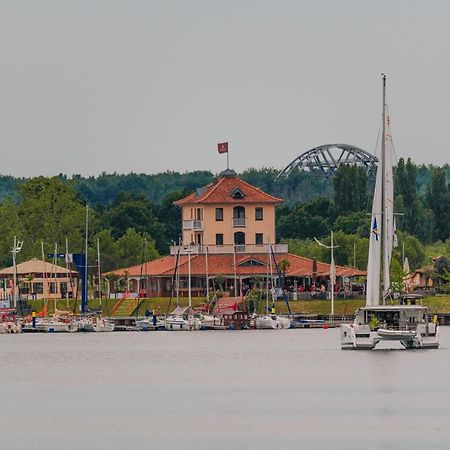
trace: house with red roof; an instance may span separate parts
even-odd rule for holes
[[[173,203],[181,208],[182,222],[182,240],[179,245],[170,247],[170,255],[139,265],[110,272],[126,280],[128,289],[135,293],[143,291],[149,296],[168,296],[175,287],[174,278],[177,278],[176,288],[181,295],[205,296],[207,287],[211,290],[220,289],[236,297],[250,288],[265,286],[268,272],[272,272],[272,278],[279,278],[281,266],[285,271],[284,275],[288,284],[302,286],[307,289],[318,280],[326,284],[326,280],[330,278],[330,265],[288,253],[287,244],[276,244],[275,223],[275,208],[284,201],[268,194],[238,178],[234,171],[227,169],[212,183]],[[358,269],[337,266],[336,271],[337,278],[345,279],[366,274]]]

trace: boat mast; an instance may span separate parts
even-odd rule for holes
[[[382,204],[383,224],[382,229],[383,255],[383,280],[382,293],[383,305],[385,301],[389,284],[389,253],[388,244],[389,246],[388,225],[388,201],[386,193],[386,179],[387,175],[386,164],[386,75],[382,73],[383,87],[383,94],[382,123],[381,161],[382,177],[382,187],[381,191],[382,199]]]
[[[98,283],[99,303],[100,309],[102,312],[102,299],[101,280],[101,270],[100,253],[99,238],[97,238],[97,261],[98,279]]]
[[[84,298],[85,303],[82,309],[82,313],[85,314],[87,309],[88,299],[88,225],[89,211],[89,207],[86,202],[86,209],[85,232],[85,254],[84,287],[84,292],[85,300]]]

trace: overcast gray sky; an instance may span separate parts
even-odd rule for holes
[[[95,175],[105,171],[154,173],[167,170],[186,171],[205,169],[217,172],[225,167],[226,158],[217,154],[217,142],[230,142],[230,165],[237,170],[266,166],[283,168],[300,153],[318,145],[335,142],[353,144],[374,153],[381,111],[381,72],[388,74],[388,93],[392,129],[397,155],[411,158],[418,163],[449,164],[450,74],[450,1],[239,1],[39,0],[0,0],[0,173],[18,176],[69,174]]]

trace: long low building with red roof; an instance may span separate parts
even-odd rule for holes
[[[206,295],[206,281],[208,277],[210,290],[221,289],[235,295],[235,280],[237,293],[254,287],[265,288],[267,274],[272,265],[272,277],[276,279],[279,286],[280,280],[274,262],[267,254],[208,254],[201,254],[180,255],[178,263],[179,289],[182,296],[187,294],[189,288],[188,284],[189,272],[191,276],[191,287],[192,295],[202,296]],[[149,297],[170,295],[177,264],[175,255],[169,255],[146,263],[110,272],[108,273],[126,281],[128,289],[132,292],[144,291]],[[322,284],[326,286],[330,276],[331,265],[289,253],[273,255],[278,267],[283,259],[288,262],[280,264],[286,267],[285,277],[287,287],[295,285],[302,286],[306,290],[310,290],[314,282],[319,288]],[[365,275],[365,272],[354,268],[336,266],[337,285],[342,285],[354,277]]]

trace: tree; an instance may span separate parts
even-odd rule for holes
[[[178,243],[178,239],[180,235],[182,227],[181,218],[181,209],[172,203],[184,197],[190,193],[186,190],[183,191],[178,191],[166,194],[157,209],[158,220],[164,224],[165,234],[166,241]]]
[[[433,278],[436,284],[440,286],[444,286],[450,284],[450,259],[444,256],[440,256],[434,263],[434,269]]]
[[[397,259],[403,268],[403,245],[404,247],[404,256],[408,258],[408,261],[411,269],[414,270],[420,267],[426,263],[426,255],[424,246],[415,236],[399,231],[398,236],[399,246],[393,250],[393,258]]]
[[[127,267],[140,264],[158,258],[159,254],[155,247],[154,241],[150,236],[137,233],[134,229],[129,228],[122,237],[119,238],[116,243],[117,253],[122,267]]]
[[[392,290],[396,292],[402,292],[404,289],[404,279],[407,274],[403,271],[402,264],[396,259],[392,259],[390,270],[390,277]]]
[[[433,211],[434,219],[434,232],[433,234],[434,240],[446,240],[450,235],[450,192],[446,180],[444,171],[440,168],[435,168],[432,172],[432,176],[426,192],[425,200],[428,207]]]
[[[11,251],[13,244],[14,236],[20,237],[24,236],[24,232],[19,220],[17,204],[13,200],[12,198],[7,198],[0,206],[0,263],[2,267],[10,266],[12,263],[12,255]],[[19,258],[20,260],[21,254],[20,253]]]
[[[24,247],[19,256],[23,259],[41,255],[41,240],[52,245],[56,242],[61,249],[65,244],[66,237],[72,246],[81,247],[85,223],[85,207],[80,200],[72,184],[57,177],[46,178],[38,177],[29,180],[20,186],[19,191],[18,217],[24,238]]]
[[[334,195],[334,204],[337,215],[343,215],[358,211],[365,211],[367,207],[368,192],[367,189],[367,175],[364,169],[355,165],[341,165],[338,168],[333,179]]]
[[[116,201],[105,212],[103,219],[103,226],[111,229],[113,239],[119,239],[126,233],[128,229],[132,228],[138,233],[147,233],[155,240],[155,244],[158,250],[163,253],[168,251],[168,243],[164,233],[164,225],[159,222],[156,213],[156,207],[151,201],[147,199],[143,193],[125,192],[117,197]]]
[[[347,234],[356,234],[360,236],[368,236],[370,225],[370,217],[364,212],[360,211],[338,217],[335,222],[333,227],[336,231],[340,230]]]

